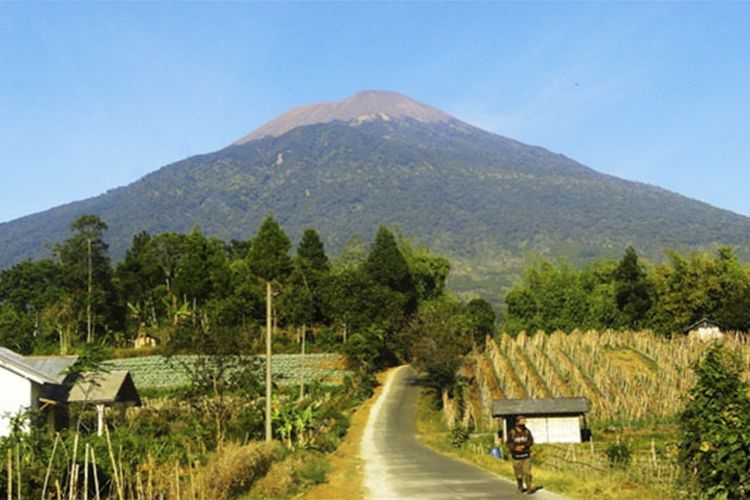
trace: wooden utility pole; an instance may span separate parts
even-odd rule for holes
[[[267,329],[266,334],[266,357],[265,361],[266,369],[266,396],[265,419],[265,440],[268,442],[272,441],[272,385],[271,381],[272,371],[271,363],[272,345],[272,289],[271,280],[266,280],[266,289],[266,325]]]
[[[305,351],[306,333],[306,329],[304,325],[301,328],[301,340],[300,377],[300,391],[299,400],[303,399],[304,395],[305,375]]]
[[[92,259],[91,238],[87,238],[87,273],[88,271],[87,280],[87,343],[92,343],[93,339],[91,312],[92,284]]]

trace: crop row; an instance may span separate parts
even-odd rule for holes
[[[523,333],[514,338],[505,335],[496,340],[488,338],[484,351],[472,354],[479,360],[476,364],[485,373],[487,365],[495,370],[494,379],[483,373],[478,384],[484,399],[496,395],[500,389],[505,397],[514,398],[574,397],[583,396],[591,401],[593,418],[600,421],[630,421],[671,417],[682,407],[688,391],[696,381],[691,367],[705,352],[706,344],[686,337],[667,339],[649,332],[576,332],[569,334],[557,332],[549,335],[540,333],[529,337]],[[750,367],[750,347],[740,339],[729,337],[725,341],[729,348],[738,352],[746,367]],[[498,390],[494,389],[488,380],[494,380]],[[743,376],[750,381],[750,372],[746,371]]]

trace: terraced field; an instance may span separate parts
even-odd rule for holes
[[[111,370],[129,370],[135,384],[138,389],[173,389],[190,385],[189,371],[198,361],[198,356],[182,355],[169,358],[158,356],[150,356],[116,359],[107,361],[105,366]],[[298,383],[300,374],[304,371],[306,381],[315,381],[325,384],[339,385],[349,372],[345,368],[345,359],[337,353],[316,353],[303,356],[294,354],[281,354],[272,356],[274,381],[280,385]],[[261,363],[260,370],[262,374],[265,356],[255,356]],[[238,363],[243,361],[237,357]]]
[[[488,428],[493,425],[490,408],[492,399],[505,398],[535,398],[585,396],[592,402],[592,410],[589,418],[599,423],[614,422],[624,423],[646,419],[657,420],[674,416],[684,403],[684,397],[696,381],[691,365],[701,358],[706,348],[706,343],[684,337],[669,339],[647,332],[576,332],[569,334],[558,332],[550,335],[540,334],[529,336],[522,333],[515,338],[505,335],[496,340],[488,338],[483,352],[474,352],[468,359],[464,370],[479,390],[478,397],[466,396],[468,414],[475,422]],[[727,337],[724,342],[731,349],[737,350],[746,368],[750,366],[750,347],[743,337]],[[750,381],[750,371],[745,371],[745,377]]]

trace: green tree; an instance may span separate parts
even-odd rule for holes
[[[581,273],[572,269],[564,262],[557,267],[547,261],[526,269],[522,282],[513,287],[506,295],[507,317],[505,328],[509,333],[517,333],[522,330],[533,332],[540,330],[551,332],[557,330],[569,332],[582,326],[581,321],[588,315],[589,299]]]
[[[150,251],[151,236],[144,230],[133,237],[131,247],[127,250],[124,258],[117,266],[114,273],[113,281],[120,297],[127,305],[130,312],[129,317],[132,321],[131,329],[136,330],[143,323],[157,325],[157,310],[159,306],[156,296],[156,290],[161,282],[158,263]]]
[[[396,292],[403,294],[405,298],[405,313],[409,314],[415,310],[417,303],[416,291],[409,267],[398,247],[394,236],[386,227],[380,226],[364,265],[364,269],[375,282],[385,286]]]
[[[615,272],[616,288],[616,298],[618,309],[624,314],[631,329],[635,330],[643,325],[652,306],[652,287],[644,268],[639,262],[636,250],[632,246],[627,249]]]
[[[16,322],[17,326],[12,335],[16,340],[12,341],[14,345],[25,345],[28,349],[33,344],[38,344],[45,341],[48,332],[42,316],[45,309],[56,302],[62,294],[60,270],[59,264],[47,259],[36,261],[26,260],[0,272],[0,305],[5,308],[5,315],[8,335],[11,335],[10,325]],[[20,335],[27,338],[21,339]],[[11,345],[10,341],[5,345]]]
[[[679,425],[682,435],[679,450],[679,458],[689,490],[697,493],[699,498],[716,498],[745,499],[750,495],[750,401],[747,384],[742,380],[738,360],[734,358],[719,344],[714,344],[707,352],[703,360],[694,367],[698,380],[689,393],[687,405],[679,416]]]
[[[737,326],[744,326],[735,322],[742,320],[743,314],[736,315],[736,306],[744,301],[743,295],[747,293],[748,281],[747,271],[743,270],[732,249],[727,247],[720,247],[714,256],[707,252],[695,253],[685,257],[673,251],[667,251],[669,262],[656,267],[654,274],[654,282],[658,297],[654,323],[657,328],[665,333],[680,330],[705,317],[713,319],[724,316]]]
[[[115,306],[117,302],[112,281],[112,273],[107,246],[102,237],[108,226],[101,219],[94,215],[82,215],[69,226],[74,233],[72,237],[55,246],[54,251],[60,263],[62,283],[65,293],[71,297],[76,315],[86,328],[86,342],[93,342],[96,330],[103,331],[109,326],[117,326],[121,318]]]
[[[331,266],[328,258],[325,252],[324,246],[318,234],[314,229],[308,228],[304,232],[297,249],[297,255],[295,266],[299,269],[300,277],[303,281],[310,295],[313,309],[313,317],[306,323],[308,324],[314,321],[324,322],[322,289],[323,283],[331,271]]]
[[[424,384],[435,391],[436,400],[441,401],[443,391],[453,392],[457,384],[457,372],[463,361],[464,356],[470,352],[472,344],[471,323],[467,314],[466,306],[460,302],[449,298],[432,301],[422,308],[409,325],[407,336],[411,339],[412,349],[412,362],[415,368],[424,374]]]
[[[0,304],[0,346],[8,347],[21,354],[29,354],[33,351],[34,337],[32,333],[34,329],[34,324],[32,318],[20,311],[14,305],[5,303],[7,304]]]
[[[495,326],[496,315],[492,305],[483,299],[479,298],[475,298],[468,303],[466,309],[466,314],[470,324],[470,328],[475,344],[482,350],[484,346],[486,336],[493,334]]]
[[[343,328],[343,339],[346,344],[350,332],[356,332],[374,325],[383,329],[394,330],[401,323],[403,312],[403,296],[376,282],[364,270],[344,270],[331,276],[326,282],[323,289],[323,297],[327,315]]]
[[[440,297],[444,294],[446,281],[451,268],[449,261],[443,257],[431,254],[426,247],[419,248],[415,248],[405,239],[399,240],[399,248],[405,259],[409,268],[419,302],[423,301],[432,300]]]
[[[248,259],[251,271],[266,283],[266,359],[266,441],[272,441],[272,408],[271,404],[272,392],[271,378],[272,374],[271,360],[273,295],[272,286],[273,281],[281,281],[290,273],[292,263],[288,253],[291,247],[291,242],[273,217],[269,215],[264,220],[257,234],[252,241],[248,255]]]

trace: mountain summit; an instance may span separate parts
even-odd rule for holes
[[[133,183],[98,196],[0,224],[0,269],[25,258],[49,255],[50,245],[69,237],[69,224],[82,214],[97,214],[110,226],[106,236],[115,259],[122,257],[137,232],[188,232],[197,226],[210,237],[246,240],[256,232],[265,214],[273,212],[294,242],[307,226],[316,228],[333,256],[356,236],[368,242],[380,224],[398,227],[403,234],[450,258],[453,264],[451,288],[499,300],[499,288],[516,278],[529,259],[563,257],[573,264],[596,258],[619,258],[628,245],[635,245],[643,256],[659,259],[665,246],[682,251],[726,244],[737,246],[747,256],[750,239],[750,219],[652,186],[604,175],[565,156],[475,128],[431,107],[393,92],[361,92],[344,100],[292,109],[226,148],[167,165]]]
[[[392,118],[409,118],[425,123],[451,123],[462,124],[462,122],[435,108],[418,102],[399,93],[387,91],[361,91],[341,101],[325,102],[294,108],[258,128],[249,134],[236,141],[233,145],[239,145],[268,136],[277,137],[297,127],[316,124],[322,124],[338,121],[359,123],[374,119],[388,120]]]

